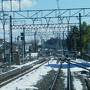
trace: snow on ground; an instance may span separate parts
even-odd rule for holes
[[[62,70],[64,74],[64,83],[66,89],[67,87],[67,69],[62,69]]]
[[[52,59],[48,62],[51,64],[56,64],[57,62],[57,60],[52,60]]]
[[[20,68],[24,66],[26,66],[38,61],[39,60],[33,60],[35,61],[30,61],[30,62],[20,65],[12,65],[12,67],[15,67]]]
[[[88,62],[82,59],[76,59],[76,62],[81,63],[86,62]]]
[[[33,86],[36,85],[38,81],[42,79],[44,75],[45,76],[47,74],[49,74],[47,73],[53,69],[49,67],[46,67],[46,66],[48,63],[44,65],[37,69],[25,75],[10,83],[1,88],[0,89],[1,90],[20,90],[18,89],[23,90],[25,90],[27,88],[31,90],[35,90],[36,89],[37,90],[39,88]],[[57,61],[53,60],[49,62],[50,63],[54,63]]]
[[[35,60],[21,65],[14,65],[10,66],[14,68],[10,70],[9,70],[6,72],[4,72],[0,71],[1,73],[0,74],[4,74],[8,72],[10,72],[17,69],[18,68],[22,68],[23,66],[27,66],[33,64],[33,63],[38,61],[39,60]],[[38,65],[39,65],[39,64],[38,63]]]
[[[38,55],[38,53],[31,53],[31,57],[37,57]]]
[[[74,78],[76,77],[73,77],[74,79],[73,83],[75,90],[83,90],[83,87],[81,82],[80,79]],[[75,67],[70,69],[72,73],[75,72],[77,72],[85,70],[85,69],[79,67]],[[67,69],[62,69],[64,74],[64,78],[65,76],[64,81],[65,87],[67,87]],[[80,59],[76,59],[77,62],[86,62],[84,60]],[[64,62],[64,64],[65,64],[65,63]]]
[[[55,60],[50,60],[50,61],[39,68],[25,75],[10,83],[1,88],[0,89],[1,90],[20,90],[18,89],[23,90],[27,89],[25,88],[32,90],[38,90],[38,88],[33,86],[36,85],[38,81],[42,79],[44,75],[45,76],[47,74],[49,74],[47,73],[53,69],[56,70],[58,70],[58,68],[54,68],[56,69],[46,66],[48,63],[51,64],[55,64],[58,62]],[[74,77],[74,83],[73,81],[75,89],[78,90],[82,90],[82,88],[83,88],[80,80]],[[83,69],[82,68],[74,67],[75,68],[71,68],[71,72],[73,72],[82,71]],[[66,87],[67,80],[66,75],[67,77],[67,69],[62,69],[64,74],[64,76],[66,79],[64,81]]]
[[[70,69],[72,73],[73,72],[77,72],[85,70],[85,69],[77,67],[72,68]]]
[[[74,77],[73,76],[74,80],[73,82],[74,88],[76,90],[83,90],[83,88],[82,84],[80,80]],[[67,69],[63,69],[64,77],[65,75],[64,82],[66,88],[67,86]],[[71,67],[71,72],[81,71],[80,68],[78,68],[76,69],[77,68],[72,69]],[[78,69],[79,69],[79,70],[78,71]]]
[[[75,90],[83,90],[83,88],[82,84],[80,80],[74,77],[73,85],[74,85]]]

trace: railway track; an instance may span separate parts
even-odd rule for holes
[[[59,75],[60,77],[60,73],[62,66],[62,61],[61,64],[57,72],[54,77],[53,83],[52,84],[49,88],[49,90],[55,90],[55,89],[57,82]]]
[[[71,75],[70,64],[75,63],[78,65],[75,65],[83,68],[87,70],[88,70],[90,69],[86,69],[85,66],[86,65],[80,65],[76,62],[71,60],[70,61],[68,60],[64,61],[68,64],[67,71],[67,88],[66,86],[67,90],[73,90],[74,89],[73,84],[73,79],[72,81],[73,76]],[[28,73],[36,69],[37,69],[49,61],[48,59],[47,61],[45,61],[38,65],[33,66],[33,68],[31,68],[22,73],[20,73],[20,74],[15,76],[15,77],[9,79],[1,83],[0,84],[0,88],[7,84],[20,77],[23,76]],[[54,77],[54,79],[52,83],[49,87],[49,90],[56,90],[56,89],[58,82],[58,78],[60,78],[60,74],[63,72],[61,72],[63,60],[62,62],[61,60],[60,64],[61,64],[57,72]],[[88,84],[87,83],[87,85],[88,85]]]
[[[68,64],[67,71],[67,90],[74,90],[73,83],[73,79],[72,81],[73,76],[71,75],[70,64],[70,59],[68,59],[67,64]]]
[[[72,58],[66,58],[65,62],[68,64],[67,71],[67,84],[65,88],[63,89],[66,90],[75,90],[74,84],[73,83],[73,79],[74,77],[72,73],[71,72],[71,66],[70,65],[72,64],[78,67],[80,67],[88,71],[90,71],[90,69],[86,68],[86,65],[82,64],[77,63],[79,62],[73,61],[70,59]],[[50,86],[49,86],[48,90],[57,90],[56,87],[57,89],[58,83],[58,78],[60,78],[60,74],[63,72],[61,72],[63,60],[60,61],[62,62],[57,72],[54,77],[54,79]],[[90,90],[89,83],[88,84],[87,80],[85,80],[86,84],[87,90]],[[59,82],[59,84],[60,84],[60,83]],[[59,87],[59,89],[60,89],[60,88]],[[61,90],[62,90],[62,89],[61,88]]]
[[[12,78],[9,79],[5,81],[0,83],[0,88],[4,86],[5,85],[6,85],[11,82],[19,78],[20,77],[24,76],[26,74],[31,72],[32,71],[37,69],[49,61],[44,61],[46,62],[42,62],[41,64],[36,65],[29,69],[24,72],[17,75]]]
[[[73,79],[72,81],[73,76],[71,75],[70,64],[73,65],[77,66],[78,67],[82,68],[88,71],[89,74],[90,70],[90,69],[86,68],[87,65],[82,63],[82,64],[79,63],[75,61],[69,60],[66,62],[68,63],[67,74],[67,90],[74,90],[73,83]],[[87,90],[90,90],[89,88],[90,88],[87,80],[85,78],[85,82],[86,84]],[[84,79],[83,76],[82,78]]]
[[[72,82],[72,78],[70,68],[70,59],[66,58],[65,57],[65,61],[68,65],[67,70],[67,87],[64,87],[68,89],[66,90],[73,90]],[[49,86],[49,90],[56,90],[56,86],[58,78],[59,77],[60,79],[60,73],[63,73],[61,72],[63,61],[63,59],[61,59],[61,63],[59,64],[61,64],[56,75],[55,76],[54,80],[51,86],[50,88]]]

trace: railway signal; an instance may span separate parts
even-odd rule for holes
[[[23,31],[21,34],[21,40],[24,40],[25,37]]]

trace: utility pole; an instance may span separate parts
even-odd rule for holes
[[[37,41],[36,43],[36,37],[37,31],[35,31],[34,36],[34,52],[38,51],[37,50],[37,43],[36,45]]]
[[[79,24],[80,36],[80,48],[81,58],[82,56],[82,36],[81,23],[81,13],[79,13]]]
[[[59,0],[56,0],[56,3],[58,11],[58,20],[59,30],[60,32],[60,22],[61,16],[60,13],[61,15],[60,9],[59,5],[60,7],[59,2]],[[60,39],[60,34],[59,32],[59,36],[58,41],[59,39],[58,44],[58,49],[63,49],[62,42],[63,44],[61,37]],[[63,55],[63,50],[62,53]]]
[[[12,34],[12,16],[10,16],[10,66],[13,61],[13,48],[12,37],[13,39]]]
[[[10,6],[11,8],[10,8],[12,12],[12,1],[13,0],[10,0]]]
[[[5,49],[6,45],[5,40],[5,18],[3,5],[3,0],[2,0],[1,4],[2,8],[2,13],[3,21],[2,19],[3,29],[3,40],[4,38],[3,44],[4,48],[3,46],[4,53],[4,57],[2,58],[4,58],[4,62],[6,62],[6,60]]]
[[[63,37],[62,41],[63,39],[62,44],[63,54],[64,56],[64,30],[63,32]]]
[[[5,39],[5,20],[4,11],[3,13],[3,22],[2,20],[3,28],[3,34],[4,44],[3,42],[4,50],[4,62],[6,62],[6,58],[5,51],[6,44]]]
[[[26,54],[25,51],[25,27],[23,27],[23,36],[24,34],[23,38],[24,36],[23,41],[23,47],[24,57],[24,59]]]
[[[70,59],[68,59],[67,64],[68,62],[67,66],[68,64],[67,71],[67,90],[71,90],[71,77],[70,64]]]
[[[23,27],[23,32],[21,34],[22,45],[23,51],[23,62],[24,64],[25,54],[26,56],[25,49],[25,27]]]
[[[59,5],[59,0],[56,0],[57,4],[57,8],[59,9],[60,8]]]
[[[21,10],[21,0],[19,0],[19,10]]]

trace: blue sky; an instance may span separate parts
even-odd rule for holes
[[[27,9],[27,8],[30,9],[52,9],[57,8],[56,0],[21,0],[22,2],[21,3],[21,7]],[[60,8],[66,8],[64,9],[69,8],[89,8],[90,6],[90,0],[59,0],[59,4]],[[4,6],[5,10],[8,9],[10,9],[10,1],[6,0],[8,1],[4,1]],[[19,4],[18,0],[14,1],[16,0],[13,0],[13,1],[12,5],[14,9],[17,8],[18,10]],[[0,9],[1,7],[1,0],[0,1]]]
[[[57,0],[22,0],[23,4],[22,2],[22,7],[25,8],[27,7],[29,9],[53,9],[57,8],[56,1]],[[64,9],[71,8],[90,8],[90,0],[59,0],[60,3],[59,4],[60,8],[63,8],[61,9],[66,8]],[[13,1],[13,4],[14,8],[18,8],[18,2],[17,1]],[[4,5],[6,8],[10,6],[9,3],[6,2]],[[90,23],[90,18],[88,18],[88,22]],[[0,6],[1,8],[1,4]],[[32,2],[33,1],[35,2]]]
[[[60,4],[59,2],[60,8],[89,8],[90,6],[90,0],[59,0]],[[56,0],[37,0],[37,4],[35,4],[34,7],[33,5],[31,9],[49,9],[56,8]]]

